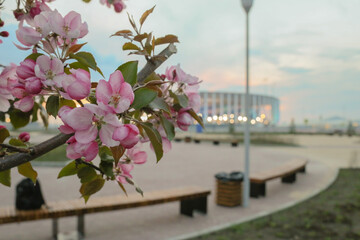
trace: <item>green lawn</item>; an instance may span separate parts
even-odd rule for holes
[[[256,220],[238,225],[210,234],[195,238],[193,240],[205,239],[208,240],[235,240],[239,239],[244,240],[323,240],[360,240],[360,169],[341,169],[337,180],[327,190],[312,198],[291,208],[270,215]]]
[[[63,145],[45,154],[34,160],[35,161],[41,161],[58,162],[66,161],[70,160],[66,157],[66,148],[67,144],[65,145]]]

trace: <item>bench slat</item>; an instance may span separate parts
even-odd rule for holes
[[[49,209],[43,208],[39,210],[23,211],[15,210],[14,207],[6,207],[0,208],[0,224],[41,219],[52,218],[57,218],[69,216],[106,211],[138,207],[183,200],[196,198],[206,196],[210,194],[210,190],[205,190],[199,187],[186,187],[188,188],[183,188],[168,190],[164,190],[146,193],[145,193],[143,197],[138,194],[129,195],[128,197],[121,195],[91,198],[86,205],[83,199],[78,199],[67,201],[48,203]]]
[[[285,164],[274,169],[259,172],[251,173],[250,176],[250,181],[256,183],[261,183],[277,178],[286,176],[294,173],[305,167],[308,161],[304,159],[295,159]]]

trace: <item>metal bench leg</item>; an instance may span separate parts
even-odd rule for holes
[[[187,216],[192,217],[193,217],[194,204],[193,200],[189,199],[191,200],[187,199],[189,200],[181,200],[180,205],[180,213]]]
[[[53,240],[57,240],[58,230],[58,220],[57,218],[53,218],[52,221],[52,234]]]
[[[77,229],[80,239],[83,239],[85,235],[85,224],[84,215],[78,215],[77,225]]]
[[[238,142],[232,142],[231,145],[233,147],[237,147],[238,146]]]
[[[207,214],[207,196],[203,196],[205,197],[200,197],[196,199],[193,200],[195,205],[194,209],[204,214]]]
[[[265,196],[266,194],[266,186],[265,184],[267,183],[255,183],[251,182],[250,185],[250,196],[253,197],[258,198],[260,196]]]
[[[293,174],[283,177],[281,180],[283,183],[294,183],[296,180],[296,173],[293,173]]]

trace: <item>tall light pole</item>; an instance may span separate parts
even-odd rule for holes
[[[245,159],[244,174],[243,197],[243,207],[247,207],[249,203],[250,188],[249,175],[249,164],[250,166],[249,159],[250,137],[250,120],[251,120],[249,112],[249,105],[250,101],[249,94],[249,20],[248,16],[254,0],[241,0],[241,2],[246,14],[246,83],[245,106],[245,115],[247,119],[245,123],[244,137],[245,147]]]

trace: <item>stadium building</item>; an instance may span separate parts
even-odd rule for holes
[[[217,124],[215,125],[230,124],[243,123],[248,120],[245,116],[245,93],[213,92],[200,92],[201,100],[201,106],[199,114],[202,117],[205,124]],[[256,94],[250,94],[250,121],[252,125],[262,126],[273,125],[279,123],[279,99],[274,97]]]

